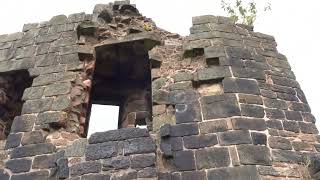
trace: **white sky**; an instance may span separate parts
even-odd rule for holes
[[[119,110],[119,106],[108,106],[104,105],[92,104],[91,110],[90,121],[87,137],[90,137],[93,133],[98,132],[102,132],[110,130],[118,129],[118,120]],[[108,122],[107,124],[106,126],[106,121]]]
[[[313,113],[319,121],[320,117],[320,111],[317,111],[320,104],[319,82],[317,73],[320,65],[319,56],[317,56],[320,50],[318,43],[320,42],[320,27],[319,23],[320,16],[318,12],[320,5],[320,1],[314,0],[271,0],[272,6],[272,11],[266,15],[258,17],[255,27],[255,31],[261,32],[275,36],[278,46],[278,51],[286,55],[299,82],[309,102]],[[48,20],[53,16],[60,14],[68,14],[81,12],[92,13],[95,4],[100,3],[107,3],[111,1],[107,0],[8,0],[0,0],[0,19],[1,25],[0,30],[0,34],[11,33],[21,31],[24,23],[38,22]],[[139,10],[142,14],[153,19],[158,26],[169,31],[178,33],[182,35],[188,35],[191,24],[191,16],[210,14],[215,15],[225,15],[220,7],[220,0],[132,0],[131,3],[136,3]],[[320,125],[320,121],[316,124]]]

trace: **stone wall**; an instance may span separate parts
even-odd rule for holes
[[[207,15],[193,18],[189,36],[185,37],[165,31],[157,27],[152,20],[141,15],[134,5],[127,1],[117,1],[113,3],[96,5],[92,15],[81,13],[67,16],[62,15],[56,16],[47,22],[24,25],[23,32],[0,36],[0,77],[4,78],[9,74],[13,76],[19,70],[27,70],[34,81],[23,92],[21,114],[15,114],[10,133],[5,141],[0,141],[0,179],[11,180],[75,179],[79,180],[98,179],[158,179],[162,180],[179,179],[185,180],[238,179],[296,179],[319,178],[319,160],[320,142],[314,116],[285,56],[277,52],[275,39],[271,36],[256,32],[250,27],[233,23],[229,18]],[[86,131],[90,123],[88,118],[93,95],[92,88],[97,81],[94,75],[102,60],[106,60],[122,47],[126,47],[138,54],[147,53],[150,62],[151,88],[143,93],[152,92],[152,104],[141,112],[152,114],[152,121],[148,120],[148,129],[133,128],[132,123],[126,128],[104,132],[98,132],[86,138]],[[136,104],[132,109],[139,109],[148,103]],[[133,110],[134,120],[138,120],[139,111]],[[133,68],[146,68],[141,65]],[[106,55],[100,59],[101,53]]]

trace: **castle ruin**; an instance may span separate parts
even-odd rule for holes
[[[276,180],[320,179],[320,140],[313,116],[304,94],[291,69],[286,57],[277,51],[274,37],[253,31],[252,27],[240,24],[236,24],[226,17],[207,15],[192,18],[192,25],[189,36],[184,37],[158,28],[152,20],[141,15],[136,6],[127,1],[117,1],[113,3],[96,5],[92,14],[78,13],[67,16],[59,15],[46,22],[25,24],[21,32],[0,36],[0,180],[53,180],[58,179],[81,180],[125,180],[129,179],[150,180]],[[118,129],[95,133],[88,137],[92,104],[119,106]],[[105,121],[111,121],[106,113]]]

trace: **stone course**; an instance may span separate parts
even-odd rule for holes
[[[277,51],[274,37],[253,31],[253,27],[233,23],[230,18],[210,15],[193,17],[189,36],[184,37],[158,28],[152,20],[141,15],[135,5],[126,0],[107,4],[97,4],[92,14],[78,13],[67,16],[59,15],[45,22],[24,24],[22,32],[0,36],[0,180],[26,180],[63,179],[81,180],[106,179],[195,180],[224,179],[236,180],[285,179],[302,179],[307,175],[316,179],[320,177],[320,139],[310,107],[286,57]],[[140,72],[147,69],[151,84],[142,92],[150,102],[138,99],[139,93],[134,94],[126,103],[126,115],[120,129],[94,133],[88,138],[86,134],[90,123],[88,119],[93,95],[92,87],[97,83],[95,73],[96,67],[106,65],[99,62],[117,54],[119,49],[125,52],[134,52],[136,56],[148,61],[147,66],[123,65],[119,69],[131,68]],[[141,118],[146,120],[147,129],[135,127]],[[124,53],[118,59],[125,59],[128,54]],[[124,90],[135,92],[134,88]],[[112,68],[104,71],[112,73]],[[101,90],[108,95],[106,88]],[[23,77],[18,80],[11,77]]]

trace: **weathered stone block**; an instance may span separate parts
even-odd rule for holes
[[[310,113],[301,113],[305,122],[310,122],[315,123],[316,122],[316,118]]]
[[[198,125],[193,123],[194,124],[184,124],[172,125],[170,131],[170,136],[175,137],[180,137],[184,136],[197,135],[199,132]]]
[[[102,170],[105,171],[111,170],[116,169],[114,170],[121,169],[126,169],[130,167],[130,160],[129,156],[118,156],[116,157],[110,158],[102,160]]]
[[[38,155],[52,153],[56,150],[55,146],[51,144],[46,143],[42,143],[40,144],[28,145],[14,148],[11,154],[11,158],[17,158],[33,156]]]
[[[266,129],[267,128],[266,123],[264,119],[252,118],[234,118],[233,117],[232,122],[234,129],[249,130],[255,130],[262,131]]]
[[[46,85],[54,82],[58,79],[57,78],[56,74],[43,74],[45,75],[41,75],[35,78],[34,78],[32,86],[37,86]]]
[[[234,167],[222,168],[218,169],[208,170],[208,179],[221,180],[227,180],[225,179],[236,180],[259,180],[260,178],[256,166],[242,166],[240,167]]]
[[[71,105],[71,99],[69,95],[64,95],[56,97],[52,104],[52,106],[51,110],[56,111],[63,111],[69,109]]]
[[[71,89],[71,83],[67,82],[65,83],[59,83],[50,85],[45,88],[44,92],[44,96],[48,97],[50,96],[61,95],[69,93]]]
[[[43,54],[36,56],[36,61],[35,65],[38,67],[42,67],[47,66],[57,65],[58,63],[58,59],[59,57],[57,53],[49,53],[47,54]]]
[[[61,158],[57,160],[57,165],[58,169],[57,173],[57,177],[61,179],[66,178],[70,177],[69,176],[69,174],[68,159],[66,158]]]
[[[266,123],[268,128],[276,129],[281,130],[283,130],[283,126],[280,120],[267,120]]]
[[[71,177],[72,176],[78,176],[91,173],[99,173],[101,170],[101,164],[99,162],[93,161],[87,161],[89,162],[84,162],[73,165],[69,168]]]
[[[187,172],[182,172],[181,174],[181,178],[184,180],[204,180],[208,179],[206,177],[206,172],[204,171],[191,171]]]
[[[87,161],[88,160],[96,160],[100,159],[109,158],[115,156],[117,153],[117,142],[104,142],[106,143],[95,144],[91,144],[86,147],[85,156]]]
[[[91,135],[89,139],[89,143],[91,144],[102,143],[102,142],[115,141],[130,139],[144,137],[148,137],[149,135],[149,133],[147,129],[133,128],[121,128],[123,129],[112,130],[104,132],[98,132]]]
[[[21,143],[23,145],[34,144],[43,143],[45,140],[45,138],[43,134],[42,135],[42,131],[30,131],[32,132],[28,132],[24,133]]]
[[[272,80],[274,84],[284,86],[296,88],[300,88],[300,87],[297,81],[287,78],[284,77],[272,76]]]
[[[262,133],[252,132],[251,133],[252,140],[254,145],[266,145],[267,143],[267,138],[266,134]]]
[[[240,103],[249,104],[256,104],[261,105],[263,104],[262,100],[263,99],[259,96],[254,95],[242,94],[237,95],[239,96],[239,101]]]
[[[207,68],[205,69],[201,69],[197,71],[197,80],[203,81],[210,80],[218,80],[222,79],[226,77],[230,77],[230,72],[228,68],[218,66],[214,66],[214,67]]]
[[[200,107],[198,103],[194,103],[192,104],[178,104],[175,106],[176,110],[175,115],[176,119],[176,123],[178,124],[182,123],[186,123],[200,121],[201,119],[200,111]]]
[[[228,145],[245,144],[251,144],[252,142],[252,140],[248,131],[246,130],[234,130],[236,131],[231,131],[218,133],[218,137],[220,145]]]
[[[240,160],[240,161],[242,164],[251,165],[271,165],[271,158],[269,150],[269,148],[265,146],[246,145],[238,145],[237,148]]]
[[[194,153],[191,151],[175,151],[173,155],[173,163],[176,168],[181,171],[195,170],[196,168],[195,164]]]
[[[250,105],[241,104],[240,107],[242,116],[253,117],[259,118],[263,118],[265,116],[264,109],[264,108],[260,106]]]
[[[270,136],[268,140],[269,144],[270,147],[274,149],[280,149],[287,150],[291,150],[292,148],[291,144],[289,140],[281,137],[278,137]]]
[[[16,59],[27,58],[31,57],[35,54],[36,46],[25,46],[27,47],[17,48],[17,49],[15,53],[15,57]]]
[[[294,121],[286,121],[284,120],[282,121],[284,129],[285,130],[294,132],[299,133],[300,130],[298,122]]]
[[[291,120],[299,121],[303,121],[301,113],[296,111],[285,111],[285,113],[286,119]]]
[[[110,179],[110,175],[106,174],[108,175],[104,174],[87,174],[89,175],[85,175],[81,176],[81,180],[108,180]]]
[[[226,49],[226,53],[231,57],[239,58],[244,59],[252,59],[252,56],[249,50],[247,49],[236,47],[229,47],[227,48]]]
[[[45,99],[31,100],[27,100],[24,104],[22,108],[22,114],[26,114],[37,113],[46,111],[50,110],[53,100],[53,98],[43,98]]]
[[[281,162],[294,163],[298,163],[302,161],[302,156],[298,152],[283,150],[272,150],[272,155],[274,163],[275,162]]]
[[[161,89],[164,85],[165,86],[167,79],[163,78],[157,78],[159,79],[155,79],[152,83],[152,89],[155,90]]]
[[[41,170],[43,171],[38,171],[30,172],[23,174],[12,175],[11,180],[43,180],[49,178],[49,172],[46,170]]]
[[[5,171],[2,169],[0,169],[0,179],[3,180],[9,180],[10,178],[10,177],[9,173]]]
[[[188,81],[192,80],[193,77],[191,73],[189,72],[180,72],[176,73],[173,77],[174,81],[177,82],[184,81]]]
[[[266,117],[270,119],[284,119],[285,117],[284,112],[282,110],[276,109],[270,109],[266,108],[265,110],[266,114]]]
[[[140,178],[153,178],[157,177],[157,172],[156,168],[150,167],[146,168],[145,168],[139,171],[138,170],[137,177]]]
[[[154,153],[152,154],[146,154],[136,155],[132,155],[130,156],[131,164],[131,168],[135,169],[139,169],[147,167],[150,167],[155,165],[156,158]]]
[[[13,159],[15,160],[10,160],[5,163],[6,168],[9,169],[10,169],[11,172],[15,173],[28,172],[30,170],[31,166],[31,161],[32,163],[31,159]]]
[[[274,99],[267,98],[263,98],[264,104],[265,106],[269,108],[282,109],[286,110],[288,107],[288,106],[285,101]]]
[[[16,134],[12,134],[12,133],[8,135],[6,142],[5,149],[15,148],[16,147],[20,145],[22,136],[22,133]]]
[[[208,149],[204,149],[196,151],[195,154],[196,159],[197,169],[207,169],[212,168],[225,167],[229,166],[230,162],[230,158],[228,148],[210,148]]]
[[[125,141],[124,150],[124,155],[135,154],[148,153],[155,152],[156,147],[153,139],[149,137],[145,137],[147,138],[140,138],[132,139]]]
[[[231,123],[229,123],[229,119],[220,119],[222,120],[218,120],[202,122],[199,125],[200,133],[203,134],[211,133],[222,132],[232,129]]]
[[[38,124],[49,124],[51,123],[56,124],[60,124],[60,125],[64,124],[67,117],[67,113],[63,112],[46,112],[38,114],[37,123]]]
[[[225,51],[223,46],[212,46],[204,48],[204,52],[205,56],[206,59],[210,58],[223,57],[225,56]]]
[[[46,155],[36,156],[33,161],[32,168],[35,169],[47,169],[56,167],[56,164],[57,158],[56,154],[52,154],[54,155]]]
[[[238,93],[251,94],[260,95],[260,90],[256,81],[253,80],[243,79],[225,78],[222,82],[223,84],[225,94],[226,93]]]
[[[217,136],[214,134],[210,134],[206,135],[192,136],[187,136],[183,137],[184,145],[186,148],[191,149],[196,149],[200,148],[213,146],[217,144],[218,144]]]
[[[217,16],[209,15],[204,15],[202,16],[198,16],[192,17],[192,24],[194,25],[201,24],[212,23],[210,22],[214,23],[218,23],[218,18]]]
[[[26,89],[25,89],[22,99],[23,100],[27,100],[40,99],[42,97],[44,89],[44,87],[31,87]]]
[[[169,101],[169,93],[167,91],[161,90],[156,90],[152,92],[152,99],[154,103],[159,104],[170,104]]]
[[[185,82],[180,82],[169,85],[169,90],[173,91],[177,90],[192,89],[192,82],[190,81],[183,81]]]
[[[289,105],[289,110],[296,111],[307,112],[311,112],[309,105],[307,104],[295,102],[290,102]]]
[[[87,145],[87,139],[85,138],[81,139],[78,139],[74,141],[72,145],[66,147],[65,152],[65,156],[68,157],[80,157],[84,155],[85,153],[85,149]]]
[[[201,105],[203,109],[203,112],[204,120],[212,119],[229,117],[234,116],[239,116],[240,114],[240,110],[237,101],[236,97],[234,95],[230,95],[224,94],[226,95],[206,96],[201,98]]]
[[[235,77],[242,78],[247,78],[261,80],[265,80],[265,76],[264,72],[258,69],[248,68],[244,68],[241,66],[242,67],[233,66],[232,69],[233,74]]]
[[[298,141],[294,141],[293,140],[292,145],[294,149],[294,150],[299,151],[312,151],[313,149],[312,145],[306,142]]]
[[[11,127],[11,133],[22,132],[26,132],[31,131],[36,120],[36,116],[34,115],[24,115],[20,116],[16,116]]]
[[[199,97],[199,93],[197,91],[193,90],[178,90],[174,91],[171,91],[169,94],[169,100],[171,104],[181,104],[192,103],[197,101]]]
[[[302,133],[313,134],[318,134],[318,131],[315,124],[313,123],[311,123],[299,122],[300,129]]]

